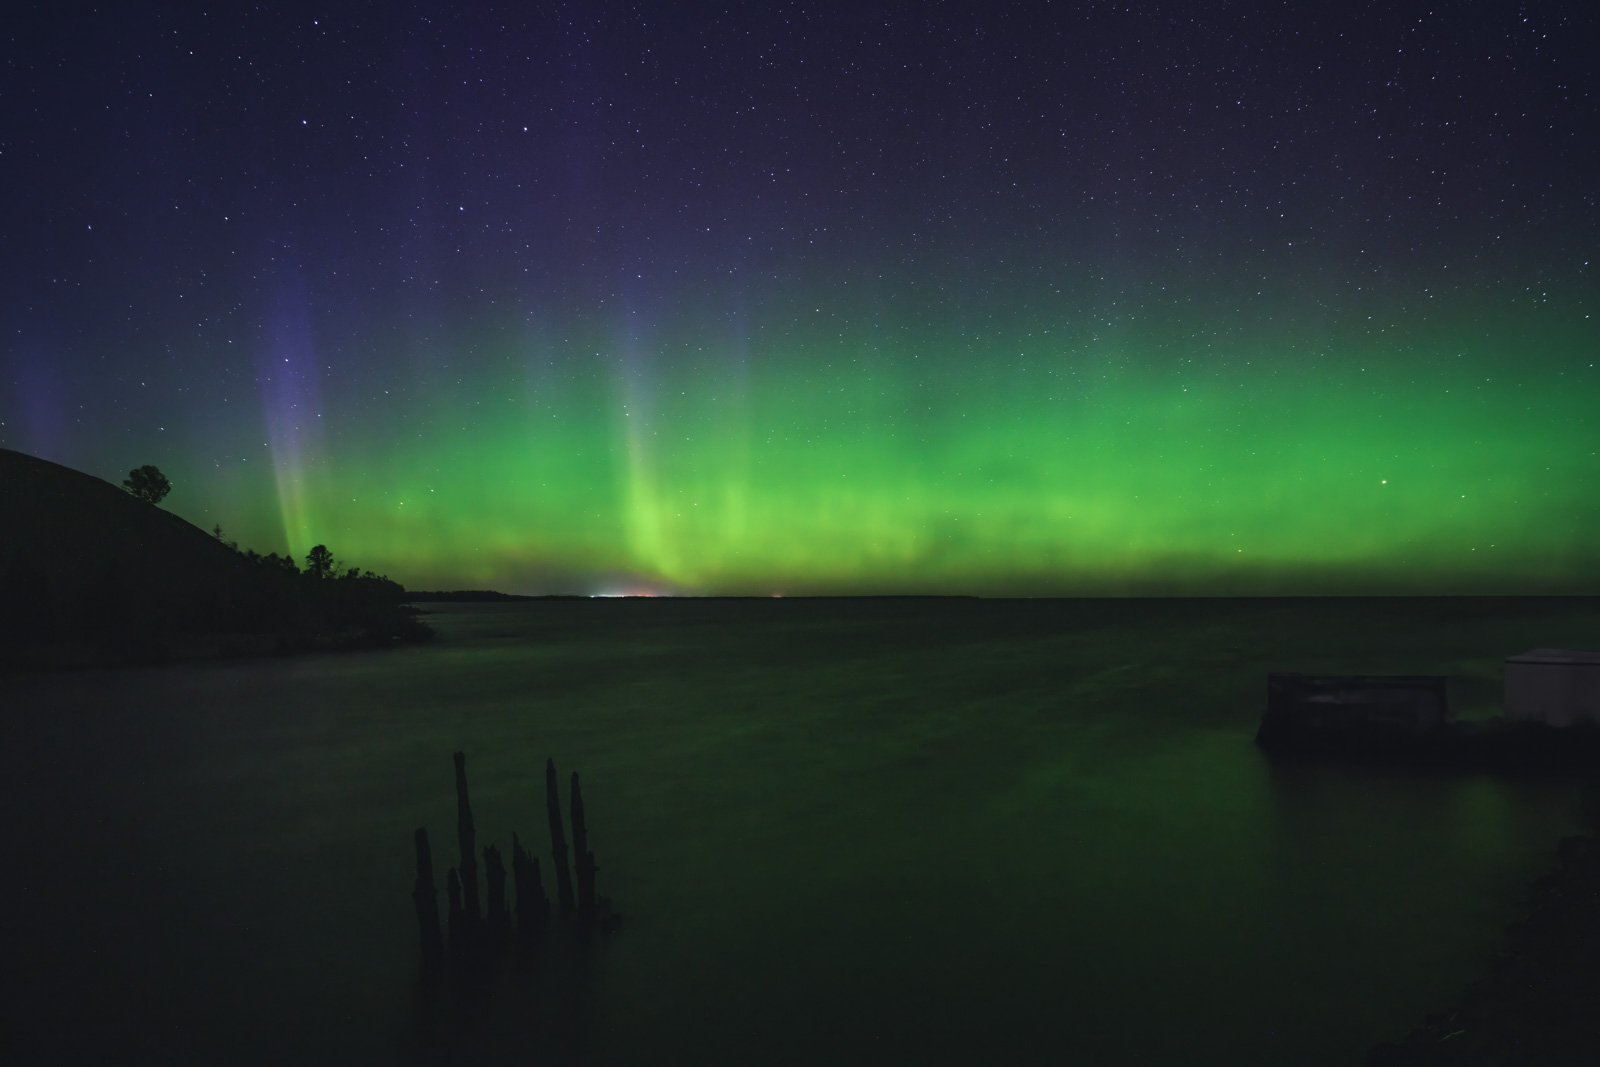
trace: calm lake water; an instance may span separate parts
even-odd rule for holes
[[[10,868],[3,879],[8,964],[23,980],[5,995],[4,1046],[16,1062],[798,1062],[1357,1063],[1373,1042],[1409,1027],[1477,974],[1559,838],[1584,828],[1593,806],[1580,782],[1273,764],[1251,744],[1270,669],[1448,674],[1458,715],[1497,714],[1502,657],[1536,646],[1600,647],[1597,603],[1576,600],[1315,601],[601,600],[433,607],[439,642],[421,649],[0,679],[0,795]],[[440,886],[454,846],[453,750],[466,751],[479,841],[508,850],[512,830],[546,856],[543,762],[581,772],[600,885],[626,916],[620,932],[582,957],[556,951],[473,1006],[426,1001],[420,994],[411,889],[414,827],[430,828]]]

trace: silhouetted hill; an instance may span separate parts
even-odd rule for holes
[[[311,580],[281,564],[241,553],[175,515],[137,499],[119,487],[76,470],[10,450],[0,449],[0,643],[0,662],[98,662],[382,643],[426,633],[402,607],[404,589],[379,577]]]

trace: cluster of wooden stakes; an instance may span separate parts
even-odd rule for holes
[[[458,813],[459,866],[448,869],[448,943],[440,923],[430,847],[426,828],[415,829],[416,879],[413,895],[420,928],[422,966],[427,975],[439,974],[448,959],[455,973],[481,972],[498,958],[505,947],[513,943],[524,952],[532,953],[548,933],[550,905],[542,884],[539,859],[528,854],[513,833],[511,871],[514,879],[515,925],[508,909],[505,868],[500,851],[491,844],[482,851],[487,892],[484,908],[480,909],[475,829],[468,793],[464,752],[454,753]],[[608,898],[595,895],[595,855],[589,847],[578,773],[571,774],[570,811],[577,887],[568,868],[568,848],[562,822],[554,759],[546,761],[546,798],[561,923],[583,934],[614,929],[621,919]]]

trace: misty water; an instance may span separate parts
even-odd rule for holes
[[[1593,809],[1577,781],[1273,763],[1252,745],[1269,669],[1448,674],[1458,716],[1497,714],[1502,657],[1537,645],[1600,645],[1600,615],[1591,601],[798,601],[588,600],[434,607],[435,645],[390,651],[0,679],[7,946],[20,981],[4,998],[10,1046],[34,1056],[209,1062],[915,1062],[1352,1063],[1482,974],[1522,891]],[[626,916],[619,932],[581,956],[555,948],[528,973],[508,973],[481,1004],[422,998],[412,900],[413,828],[430,829],[440,887],[456,844],[452,751],[466,751],[479,841],[508,851],[513,829],[547,858],[542,766],[581,771],[600,888]]]

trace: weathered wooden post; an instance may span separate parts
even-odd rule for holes
[[[527,853],[514,832],[513,839],[512,870],[515,881],[517,937],[525,949],[533,947],[537,942],[548,915],[549,903],[542,886],[538,860]]]
[[[452,866],[447,873],[449,949],[452,956],[459,961],[465,953],[469,939],[465,917],[462,906],[460,881],[456,870]]]
[[[416,864],[416,879],[413,896],[420,929],[422,966],[429,973],[436,971],[442,960],[444,950],[438,912],[437,894],[431,867],[431,851],[425,827],[415,830]]]
[[[413,897],[418,921],[424,974],[430,976],[447,962],[452,979],[477,983],[490,977],[500,956],[500,948],[514,936],[525,952],[536,947],[543,936],[552,906],[542,884],[539,861],[524,849],[517,834],[512,835],[511,874],[516,878],[514,925],[506,885],[507,869],[498,846],[488,845],[482,850],[487,894],[481,909],[477,891],[477,858],[474,854],[475,827],[469,799],[464,752],[454,753],[458,806],[458,842],[462,850],[462,865],[447,868],[447,934],[441,930],[430,843],[426,828],[415,829],[416,869]],[[561,918],[569,922],[576,911],[584,933],[597,928],[606,933],[616,928],[620,918],[610,899],[596,894],[597,865],[590,846],[579,773],[571,773],[571,828],[577,886],[574,893],[573,869],[568,867],[568,843],[562,819],[554,760],[546,759],[547,810]]]
[[[488,930],[492,943],[497,945],[504,940],[509,930],[509,917],[507,912],[505,891],[506,873],[498,848],[492,845],[485,848],[484,854],[487,889],[486,909]]]
[[[586,928],[591,925],[594,917],[595,902],[594,857],[588,846],[585,814],[578,773],[573,771],[571,778],[571,814],[579,914],[582,923]]]
[[[464,753],[457,751],[454,755],[458,809],[458,837],[460,849],[460,861],[459,874],[463,898],[465,915],[469,923],[476,924],[480,917],[475,842],[475,828],[468,795]]]
[[[547,810],[552,841],[552,849],[559,899],[561,916],[564,920],[570,917],[574,904],[572,883],[567,863],[567,849],[561,817],[556,772],[552,759],[548,759],[546,776],[547,786]]]

